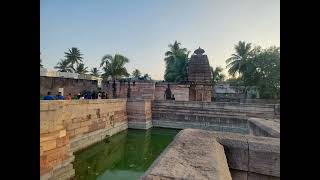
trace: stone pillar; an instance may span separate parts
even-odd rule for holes
[[[128,128],[139,129],[148,129],[152,127],[152,121],[151,104],[151,100],[146,99],[142,100],[133,100],[133,99],[127,101],[127,110],[128,124]]]

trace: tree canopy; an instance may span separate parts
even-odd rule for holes
[[[136,69],[132,72],[132,77],[135,78],[140,78],[141,74],[140,70]]]
[[[96,77],[100,77],[100,74],[99,69],[95,67],[96,68],[92,68],[90,72],[91,75]]]
[[[73,72],[73,70],[68,61],[64,59],[60,59],[60,60],[54,68],[58,70],[60,72]]]
[[[182,81],[187,80],[187,68],[189,60],[188,55],[189,57],[189,51],[185,48],[181,48],[180,45],[182,44],[176,41],[172,44],[169,44],[168,46],[170,50],[165,53],[165,59],[166,67],[164,77],[165,80],[169,82],[178,82]]]
[[[114,80],[118,79],[122,77],[128,77],[129,75],[126,68],[123,66],[130,61],[129,60],[128,58],[124,56],[119,54],[115,54],[114,56],[110,55],[106,55],[102,57],[101,61],[100,66],[101,67],[103,68],[104,72],[102,75],[103,78],[107,79],[110,77]]]
[[[256,87],[258,90],[261,98],[272,98],[276,99],[280,97],[280,47],[271,47],[264,49],[259,46],[257,46],[251,49],[251,44],[240,41],[235,47],[236,54],[234,54],[228,59],[225,61],[228,63],[227,68],[229,68],[228,72],[234,77],[234,73],[238,72],[239,76],[233,80],[233,83],[237,82],[236,84],[245,86],[246,87]]]
[[[215,84],[219,82],[224,81],[225,77],[226,76],[222,73],[223,69],[224,68],[220,67],[219,66],[214,69],[212,69],[214,68],[210,66],[210,68],[212,76],[212,82]]]

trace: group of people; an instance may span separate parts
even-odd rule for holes
[[[77,98],[78,99],[108,99],[107,93],[99,91],[100,92],[91,91],[93,92],[87,91],[83,93],[78,93]]]
[[[43,99],[46,100],[64,100],[65,99],[64,96],[63,97],[61,92],[57,93],[59,94],[55,96],[51,95],[51,92],[48,92],[46,96],[45,95]]]
[[[107,93],[99,91],[98,93],[94,91],[93,92],[87,91],[86,91],[82,93],[78,93],[78,95],[73,98],[76,99],[80,99],[78,100],[85,99],[107,99],[108,97]],[[55,96],[51,95],[51,92],[49,91],[46,96],[44,96],[43,100],[72,100],[72,96],[70,92],[66,97],[63,96],[61,92],[60,92]]]

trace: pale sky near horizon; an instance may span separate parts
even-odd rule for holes
[[[234,45],[240,40],[264,47],[274,46],[280,46],[280,0],[152,0],[46,0],[41,0],[40,11],[40,44],[41,58],[46,69],[52,69],[60,59],[64,58],[64,53],[70,47],[78,47],[83,55],[85,65],[90,68],[99,66],[102,55],[119,53],[128,57],[130,61],[126,66],[130,74],[136,67],[143,73],[148,73],[153,79],[162,80],[165,69],[164,54],[169,49],[168,45],[176,40],[192,52],[200,46],[205,50],[209,58],[210,65],[214,67],[219,66],[225,68],[225,61],[233,52]]]

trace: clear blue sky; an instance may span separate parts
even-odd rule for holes
[[[119,53],[124,55],[130,59],[130,63],[125,65],[130,73],[136,68],[156,79],[163,79],[163,74],[165,69],[164,54],[168,49],[168,45],[176,40],[182,43],[182,47],[193,51],[200,46],[205,50],[212,67],[221,66],[225,68],[225,61],[233,52],[234,44],[241,40],[265,47],[273,45],[280,46],[280,0],[41,0],[40,13],[40,45],[41,57],[46,68],[52,69],[60,59],[64,57],[64,52],[70,47],[78,47],[84,55],[84,62],[89,68],[98,67],[103,55]]]

